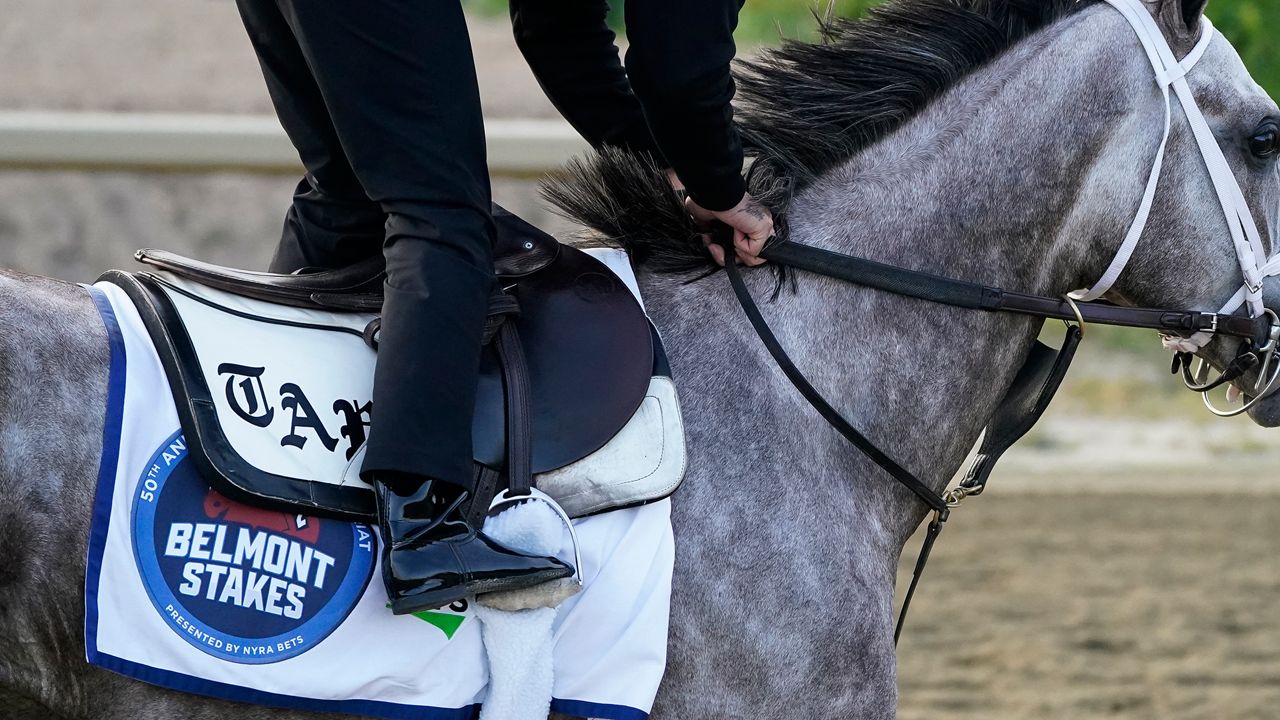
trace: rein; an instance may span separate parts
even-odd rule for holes
[[[1093,287],[1059,298],[1012,292],[971,282],[910,270],[786,240],[769,243],[759,256],[771,262],[866,287],[959,308],[1065,320],[1071,328],[1035,407],[1016,412],[1015,421],[1030,429],[1058,387],[1087,323],[1158,330],[1176,350],[1174,373],[1181,369],[1188,388],[1203,393],[1237,378],[1261,362],[1262,368],[1254,398],[1235,412],[1219,412],[1205,399],[1215,414],[1239,414],[1270,394],[1280,378],[1280,362],[1272,362],[1280,345],[1280,318],[1261,304],[1262,279],[1280,274],[1280,254],[1268,259],[1243,194],[1192,95],[1185,78],[1205,52],[1215,33],[1207,18],[1202,18],[1202,38],[1184,60],[1177,60],[1156,23],[1140,0],[1105,0],[1125,16],[1137,34],[1153,66],[1165,103],[1164,135],[1137,214],[1109,268]],[[1172,124],[1170,87],[1181,101],[1224,210],[1245,284],[1218,312],[1117,306],[1093,301],[1102,296],[1122,273],[1146,227],[1153,204]],[[939,494],[868,440],[817,391],[793,362],[765,320],[744,281],[727,227],[718,229],[713,240],[725,248],[725,270],[735,294],[753,328],[788,380],[833,428],[927,506],[933,513],[894,631],[896,645],[923,570],[951,509],[966,497],[981,493],[995,456],[987,458],[981,478],[973,474],[957,488]],[[1201,348],[1217,335],[1242,339],[1242,351],[1217,380],[1206,381],[1203,364],[1193,377],[1190,367],[1190,352]],[[1247,304],[1251,317],[1232,314]]]
[[[1188,337],[1201,332],[1242,338],[1262,347],[1268,342],[1273,322],[1265,315],[1253,318],[1197,311],[1126,307],[1100,303],[1076,302],[1074,298],[1056,298],[1013,292],[994,287],[901,268],[790,241],[775,243],[761,253],[760,257],[790,267],[880,290],[960,308],[1021,314],[1051,319],[1156,330],[1164,334]]]

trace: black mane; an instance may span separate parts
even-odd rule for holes
[[[734,72],[738,87],[736,115],[747,155],[755,160],[750,181],[752,193],[777,211],[784,211],[789,194],[901,126],[953,85],[1033,33],[1092,3],[1088,0],[890,0],[859,19],[819,19],[821,39],[814,43],[789,41],[755,59],[740,62]],[[602,233],[608,241],[632,251],[633,260],[659,271],[680,272],[707,268],[708,259],[696,229],[689,222],[677,197],[669,190],[660,169],[650,160],[607,148],[587,158],[573,160],[565,175],[544,185],[544,194],[569,217]]]

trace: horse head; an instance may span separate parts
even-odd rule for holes
[[[1084,191],[1093,196],[1092,217],[1083,217],[1074,237],[1088,255],[1083,287],[1095,287],[1083,297],[1099,296],[1120,304],[1258,315],[1280,307],[1280,278],[1268,278],[1267,260],[1278,251],[1274,241],[1280,202],[1280,108],[1254,80],[1230,42],[1203,19],[1206,0],[1142,0],[1179,64],[1164,77],[1148,56],[1150,48],[1121,13],[1103,6],[1096,18],[1109,41],[1096,43],[1090,61],[1117,74],[1132,92],[1129,102],[1119,106],[1105,151],[1111,159],[1096,166],[1111,169],[1108,177],[1096,176]],[[1268,394],[1275,365],[1251,360],[1253,366],[1233,382],[1237,393],[1254,402],[1248,413],[1263,426],[1280,426],[1280,395]],[[1225,368],[1249,349],[1241,339],[1204,336],[1190,340],[1174,339],[1166,344],[1195,354],[1219,369]],[[1117,246],[1117,227],[1128,227],[1137,240],[1129,247]]]

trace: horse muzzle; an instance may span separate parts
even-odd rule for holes
[[[1240,379],[1237,386],[1244,394],[1246,404],[1251,398],[1259,397],[1257,393],[1267,391],[1266,385],[1270,385],[1270,393],[1263,396],[1247,411],[1250,418],[1259,425],[1265,427],[1280,427],[1280,380],[1272,381],[1274,376],[1280,369],[1275,367],[1276,363],[1280,363],[1280,352],[1275,352],[1271,366],[1265,369],[1267,377],[1263,377],[1263,368],[1257,367]],[[1280,312],[1280,282],[1269,278],[1264,286],[1263,299],[1265,307],[1275,312]]]
[[[1270,280],[1264,284],[1263,299],[1269,326],[1265,335],[1249,340],[1238,340],[1218,337],[1195,353],[1194,360],[1189,352],[1180,352],[1176,355],[1173,368],[1175,373],[1180,371],[1187,388],[1202,394],[1206,407],[1217,416],[1228,417],[1246,413],[1262,427],[1280,427],[1280,311],[1280,280]],[[1224,387],[1226,391],[1225,404],[1221,397]]]

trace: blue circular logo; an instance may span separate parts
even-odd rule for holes
[[[377,540],[366,525],[265,510],[232,501],[206,485],[189,458],[185,441],[179,430],[158,449],[136,484],[133,510],[133,541],[136,559],[150,599],[172,630],[201,651],[232,662],[255,664],[278,662],[305,652],[328,636],[348,615],[364,593],[372,574]]]

